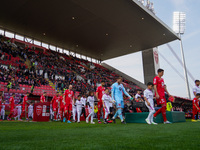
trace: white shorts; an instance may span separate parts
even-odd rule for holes
[[[1,116],[4,116],[5,114],[5,109],[1,109]]]
[[[77,113],[81,113],[82,111],[82,107],[77,107]]]
[[[89,114],[93,112],[94,112],[94,106],[90,106],[92,107],[91,109],[88,105],[89,113]]]
[[[76,108],[76,106],[74,105],[72,105],[72,109],[75,110]]]
[[[148,111],[154,111],[155,110],[154,106],[154,102],[152,101],[150,101],[150,105],[149,107],[146,101],[145,102],[146,107],[150,110]]]

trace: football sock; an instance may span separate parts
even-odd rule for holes
[[[151,117],[153,113],[151,112],[153,111],[150,111],[147,118],[150,122],[151,121]]]
[[[8,117],[11,119],[13,115],[13,113],[11,112]]]
[[[113,117],[114,120],[118,115],[118,109]]]
[[[105,117],[104,118],[106,119],[108,115],[107,111],[106,113],[105,111]]]
[[[122,110],[120,109],[118,109],[119,118],[121,119],[121,123],[123,121]]]
[[[197,117],[194,119],[198,120],[199,119],[198,116],[199,118],[198,114],[198,112],[195,117]]]
[[[152,122],[150,123],[154,122],[153,119],[153,115],[155,112],[155,110],[154,110],[150,112],[151,114],[150,118],[148,119]]]
[[[65,113],[65,118],[68,119],[68,113],[69,112]]]
[[[91,114],[91,122],[93,122],[93,111]]]
[[[54,113],[54,118],[56,121],[57,117],[57,116],[55,112]]]
[[[167,120],[166,115],[166,106],[162,106],[161,110],[164,122],[168,121]]]
[[[155,117],[159,114],[161,113],[162,107],[160,109],[156,111],[156,112],[153,116]]]
[[[71,118],[71,113],[68,113],[68,120],[72,119]]]
[[[73,118],[74,122],[76,119],[76,115],[77,114],[73,113]]]
[[[98,121],[100,121],[100,114],[101,110],[102,109],[98,108],[98,114],[97,112]]]

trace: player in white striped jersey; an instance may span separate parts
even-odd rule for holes
[[[22,101],[20,101],[16,107],[17,111],[17,117],[16,115],[15,120],[17,120],[17,119],[21,121],[20,116],[21,116],[22,108]]]
[[[111,123],[112,123],[112,118],[114,114],[114,105],[113,101],[109,103],[110,115],[109,113],[110,119],[111,120],[106,122]],[[112,95],[110,94],[109,94],[110,96]]]
[[[1,110],[0,114],[1,112],[1,119],[4,120],[5,118],[5,101],[2,101],[0,108],[1,107],[0,111]]]
[[[82,110],[81,114],[83,114],[86,120],[86,112],[85,111],[87,99],[84,93],[81,98],[82,106]]]
[[[153,84],[154,83],[150,82],[147,84],[147,88],[144,92],[145,105],[146,105],[149,110],[149,113],[148,117],[144,120],[149,124],[158,124],[153,121],[153,115],[155,112],[154,105],[153,94],[152,90],[153,86]]]
[[[103,105],[105,113],[104,120],[104,124],[106,124],[108,123],[107,120],[108,122],[107,117],[110,113],[110,102],[112,102],[112,99],[110,95],[109,94],[109,89],[105,89],[105,93],[102,97]]]
[[[30,119],[28,120],[33,119],[33,103],[29,103],[31,104],[28,106],[28,117]]]
[[[76,122],[76,117],[77,109],[75,104],[72,104],[72,108],[73,120],[72,122]]]
[[[76,105],[77,113],[77,122],[80,123],[80,118],[82,110],[82,104],[81,97],[82,96],[78,95],[75,105]]]
[[[94,97],[94,93],[95,92],[91,91],[90,90],[89,95],[87,99],[87,102],[89,110],[89,114],[86,119],[86,123],[90,122],[89,121],[89,117],[91,117],[91,124],[95,124],[95,122],[93,122],[94,110],[94,99],[95,101]]]

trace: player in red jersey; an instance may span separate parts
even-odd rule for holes
[[[103,94],[104,96],[105,90],[105,82],[103,79],[101,82],[101,86],[98,87],[96,91],[96,97],[98,101],[98,114],[97,112],[98,119],[98,123],[101,123],[100,118],[100,116],[103,109],[103,114],[104,112],[102,98]]]
[[[59,96],[59,109],[61,118],[61,122],[63,122],[63,118],[64,108],[63,93],[62,91],[60,98]]]
[[[3,93],[4,92],[0,91],[0,111],[1,113],[2,104],[4,100]],[[0,120],[1,122],[1,118]]]
[[[162,113],[163,119],[164,120],[164,124],[168,124],[172,122],[167,121],[166,114],[166,105],[165,92],[167,92],[167,93],[170,98],[170,95],[166,87],[165,86],[164,81],[162,77],[164,74],[164,70],[162,69],[158,69],[157,73],[159,74],[153,79],[153,82],[154,86],[156,101],[157,101],[157,105],[161,105],[161,108],[158,110],[157,111],[154,115],[155,118],[158,114]]]
[[[25,116],[27,121],[28,119],[28,103],[29,105],[28,99],[29,93],[27,92],[25,96],[23,98],[22,111],[20,118],[20,120],[22,120],[22,116],[26,115]]]
[[[69,85],[69,89],[67,91],[66,89],[63,97],[65,104],[64,110],[65,112],[65,118],[63,120],[64,123],[66,118],[68,121],[67,123],[71,123],[70,119],[71,117],[72,108],[72,104],[74,104],[74,92],[72,90],[73,86],[72,88],[72,85]]]
[[[45,91],[42,96],[41,94],[40,101],[42,103],[46,102],[46,97],[45,99],[46,93]]]
[[[59,101],[60,98],[59,93],[58,91],[56,94],[57,95],[53,97],[52,101],[51,101],[54,114],[54,120],[57,121],[58,105]]]
[[[13,116],[14,104],[15,93],[13,93],[9,100],[10,113],[8,117],[8,121],[10,121]]]
[[[192,118],[192,122],[197,122],[199,109],[200,109],[199,107],[199,103],[200,93],[196,93],[196,95],[194,99],[193,100],[192,105],[193,103],[193,108],[192,112],[193,112]],[[195,116],[197,116],[196,118],[195,120]]]

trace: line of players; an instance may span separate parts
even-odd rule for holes
[[[165,91],[170,97],[170,95],[164,83],[164,79],[161,77],[165,74],[163,69],[158,69],[157,73],[159,74],[153,79],[153,83],[151,83],[151,82],[147,84],[147,88],[144,92],[144,96],[145,102],[146,105],[149,110],[149,114],[147,118],[144,120],[149,124],[158,124],[153,121],[154,116],[155,117],[161,113],[163,117],[164,123],[164,124],[168,124],[172,123],[168,121],[166,117],[166,106]],[[124,107],[124,103],[123,94],[125,94],[130,100],[134,99],[128,94],[123,86],[122,81],[122,77],[119,77],[116,82],[112,85],[111,96],[109,94],[109,90],[105,88],[105,81],[101,81],[101,86],[98,87],[96,93],[96,97],[98,101],[98,123],[101,123],[100,119],[100,115],[103,108],[104,116],[104,123],[108,123],[107,121],[107,117],[110,112],[110,110],[109,106],[111,103],[115,103],[116,107],[116,111],[114,117],[113,115],[112,119],[115,124],[115,118],[119,116],[121,123],[125,123],[124,119],[123,121],[122,111]],[[71,123],[70,119],[72,110],[73,108],[73,114],[76,114],[74,110],[77,110],[77,114],[78,122],[80,122],[80,116],[82,112],[83,106],[85,106],[86,99],[84,96],[81,101],[81,97],[80,94],[75,102],[74,95],[74,94],[72,90],[72,85],[70,85],[68,90],[65,91],[64,95],[59,97],[59,92],[52,100],[52,106],[54,113],[54,118],[56,121],[57,117],[56,119],[58,112],[58,105],[59,105],[61,117],[61,121],[65,122],[67,119],[67,123]],[[89,122],[89,118],[91,118],[91,123],[94,124],[93,120],[94,110],[94,100],[95,100],[93,91],[90,91],[87,100],[87,102],[89,110],[89,114],[86,119],[87,124]],[[154,88],[156,100],[158,105],[161,105],[161,108],[155,112],[154,105],[153,96],[154,98],[152,90]],[[41,96],[40,102],[45,102],[45,96]],[[75,122],[75,115],[73,115],[73,119]]]
[[[87,100],[86,99],[84,95],[82,98],[82,100],[80,94],[75,102],[74,93],[72,90],[72,85],[70,85],[68,90],[65,91],[65,93],[59,96],[59,92],[54,96],[51,102],[54,116],[54,120],[57,120],[58,113],[58,109],[59,111],[60,117],[63,122],[67,121],[67,123],[71,123],[70,118],[71,120],[72,109],[75,114],[75,110],[77,110],[77,114],[78,122],[80,122],[80,115],[83,111],[85,117],[85,105],[87,101],[87,105],[89,109],[89,114],[86,119],[87,124],[90,117],[92,125],[94,124],[93,120],[94,110],[94,92],[90,91]],[[123,78],[119,77],[116,82],[112,85],[111,93],[112,97],[109,94],[109,90],[105,88],[105,81],[101,81],[101,86],[98,87],[96,93],[96,97],[98,101],[98,123],[101,123],[100,119],[100,115],[102,110],[104,111],[104,123],[107,123],[107,117],[110,112],[110,107],[109,107],[111,103],[115,103],[116,107],[116,112],[112,119],[115,123],[115,119],[118,115],[122,123],[125,123],[123,119],[122,112],[124,105],[123,94],[125,94],[130,100],[134,100],[125,90],[122,83]],[[146,120],[147,124],[157,124],[153,121],[153,117],[156,117],[161,112],[165,123],[170,123],[166,117],[166,106],[165,93],[166,91],[170,97],[170,95],[165,86],[164,81],[162,77],[164,73],[164,69],[158,69],[158,75],[154,78],[153,83],[147,84],[148,88],[144,91],[144,95],[145,103],[149,110],[149,114]],[[9,121],[13,117],[14,101],[14,95],[9,99],[10,107],[10,113],[8,119]],[[162,106],[155,114],[152,89],[154,87],[157,104]],[[28,93],[23,99],[22,116],[25,112],[28,101]],[[40,97],[40,103],[46,102],[45,95],[46,97],[46,92]],[[75,120],[75,115],[74,115],[74,122]]]
[[[89,123],[89,119],[91,123],[92,124],[96,123],[93,120],[94,116],[95,98],[94,91],[89,91],[87,99],[85,94],[76,96],[78,97],[75,100],[74,93],[72,90],[72,85],[69,85],[69,89],[60,95],[58,91],[51,101],[51,107],[53,114],[54,119],[56,122],[59,116],[61,120],[61,121],[69,123],[71,123],[71,114],[73,114],[73,122],[76,122],[76,115],[77,117],[77,122],[80,123],[80,116],[83,114],[86,120],[86,123]],[[112,119],[113,109],[114,111],[112,98],[111,98],[109,89],[108,89],[104,87],[106,81],[102,81],[96,92],[96,94],[98,101],[98,114],[97,112],[98,119],[98,123],[101,123],[100,118],[100,114],[103,107],[104,117],[104,123],[108,123],[108,114]],[[45,96],[46,92],[40,97],[40,102],[45,102]],[[89,114],[86,118],[86,107],[88,107]]]
[[[87,118],[86,117],[86,122],[88,122],[90,117],[90,119],[92,124],[94,124],[93,120],[94,112],[95,100],[94,96],[94,91],[90,91],[87,100],[85,95],[82,96],[82,98],[80,94],[77,98],[77,100],[76,101],[74,97],[74,93],[72,90],[72,85],[69,85],[69,89],[60,95],[59,95],[58,91],[57,93],[53,98],[51,102],[53,114],[54,114],[54,120],[58,120],[57,119],[58,114],[63,114],[60,117],[61,121],[69,123],[71,123],[70,118],[71,120],[72,109],[74,115],[77,110],[77,118],[79,123],[80,121],[80,113],[84,113],[85,118],[86,116],[85,107],[88,106],[89,112],[89,114]],[[102,123],[100,121],[100,117],[101,111],[105,112],[104,115],[104,123],[108,123],[107,121],[107,117],[110,113],[110,109],[113,113],[113,102],[111,97],[109,94],[109,89],[105,89],[105,81],[102,81],[96,92],[96,94],[98,101],[98,123]],[[17,106],[18,113],[18,117],[17,115],[18,120],[22,120],[22,116],[26,116],[27,121],[28,119],[28,113],[27,113],[30,108],[28,108],[28,105],[33,107],[33,103],[29,103],[28,99],[29,93],[28,93],[23,97],[23,101],[19,103],[21,104],[22,102],[22,111],[21,109],[21,105],[15,105],[15,93],[13,93],[11,97],[9,99],[9,104],[10,114],[8,115],[7,120],[12,120],[12,118],[16,117],[16,112],[14,112],[14,111]],[[0,111],[2,112],[2,116],[5,116],[5,102],[3,99],[3,94],[1,90],[0,97]],[[41,103],[46,102],[46,93],[45,91],[41,97],[40,96],[40,101]],[[74,122],[75,120],[75,115],[74,116],[73,114]],[[112,117],[112,113],[111,114]]]
[[[114,103],[116,106],[116,110],[115,114],[112,118],[112,120],[115,124],[115,118],[119,116],[121,123],[125,123],[124,119],[123,121],[122,111],[124,107],[124,103],[123,94],[125,94],[130,100],[134,100],[133,99],[126,91],[122,83],[123,80],[122,77],[119,77],[116,82],[112,85],[111,96],[109,94],[109,89],[105,89],[105,81],[101,81],[101,86],[98,87],[96,93],[96,97],[98,101],[98,114],[97,112],[98,119],[98,123],[101,123],[100,119],[100,115],[103,110],[104,114],[104,123],[108,123],[108,116],[113,109],[112,107],[110,108],[111,103]],[[81,102],[81,98],[80,94],[75,102],[74,93],[72,90],[72,85],[69,85],[69,89],[65,91],[64,95],[59,96],[58,92],[57,95],[53,98],[51,102],[52,104],[52,108],[54,112],[54,117],[55,121],[57,119],[58,107],[59,105],[61,117],[61,121],[65,122],[67,119],[67,123],[71,123],[70,118],[71,120],[72,109],[77,110],[77,114],[78,122],[80,122],[80,117],[83,107],[81,107],[86,105],[82,103],[83,99],[83,97]],[[93,120],[94,114],[94,103],[95,99],[94,95],[94,91],[90,91],[87,100],[87,105],[89,110],[89,114],[86,119],[86,123],[88,123],[90,117],[91,124],[94,124]],[[45,102],[45,95],[44,95],[42,96],[41,97],[40,102]],[[75,120],[75,114],[74,116],[74,122]],[[85,98],[84,103],[86,100]]]
[[[93,91],[90,91],[87,100],[85,95],[81,96],[80,94],[75,101],[74,94],[72,90],[72,85],[70,85],[68,90],[65,91],[65,93],[59,96],[59,92],[54,96],[51,102],[54,115],[54,121],[58,115],[58,109],[60,114],[61,121],[71,123],[70,118],[71,120],[71,114],[73,109],[73,114],[76,114],[75,111],[77,111],[77,117],[79,123],[80,121],[80,116],[83,112],[86,118],[85,111],[86,103],[89,109],[89,114],[86,119],[87,124],[89,122],[89,118],[91,118],[91,122],[93,125],[94,107],[94,102],[95,100]],[[147,88],[144,92],[144,97],[146,106],[149,110],[149,116],[145,119],[148,124],[157,124],[153,121],[153,117],[155,117],[162,112],[163,119],[165,124],[172,123],[167,120],[166,115],[166,106],[165,91],[170,96],[169,92],[168,92],[164,83],[164,79],[162,77],[164,73],[164,69],[158,69],[158,75],[154,78],[153,83],[148,83]],[[112,85],[111,96],[109,94],[109,89],[105,89],[105,81],[101,81],[101,86],[98,87],[96,93],[96,97],[98,101],[98,123],[101,123],[100,118],[101,111],[103,110],[104,114],[104,123],[107,123],[107,117],[110,112],[110,104],[115,103],[117,109],[115,115],[111,118],[115,123],[115,119],[118,115],[122,123],[124,123],[122,115],[122,111],[124,103],[123,100],[123,94],[129,97],[130,100],[134,99],[125,91],[122,83],[122,79],[120,76],[117,80],[117,82]],[[197,89],[199,85],[199,81],[195,81],[196,87],[194,91],[195,97],[193,101],[193,121],[195,116],[199,111],[199,101],[200,95]],[[13,114],[14,104],[14,98],[15,94],[9,99],[10,107],[10,113],[8,117],[8,121],[12,118]],[[23,99],[22,112],[21,116],[23,116],[25,112],[28,102],[28,98],[29,92]],[[161,105],[161,108],[155,112],[154,106],[153,95],[152,89],[154,88],[156,100],[158,105]],[[40,102],[46,102],[45,95],[46,97],[46,92],[40,97]],[[2,100],[2,92],[0,95],[0,103]],[[75,115],[73,115],[73,119],[75,122]],[[198,82],[198,86],[197,84],[196,82]]]
[[[33,103],[29,103],[28,100],[29,93],[25,93],[27,94],[24,96],[22,101],[20,101],[16,106],[15,103],[15,99],[14,101],[15,95],[15,93],[13,93],[11,97],[9,99],[9,107],[10,111],[9,115],[7,119],[8,120],[9,120],[10,122],[11,118],[15,118],[15,120],[18,119],[20,121],[22,121],[22,117],[25,116],[26,116],[27,121],[28,120],[33,118]],[[1,118],[0,119],[4,120],[5,118],[5,110],[6,104],[4,100],[3,93],[4,92],[0,91],[0,114]],[[25,113],[26,111],[26,115]]]

